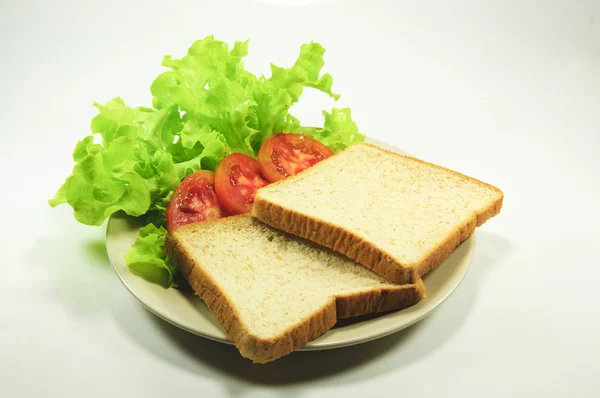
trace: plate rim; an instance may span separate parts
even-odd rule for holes
[[[398,325],[391,325],[378,332],[356,337],[343,339],[333,342],[318,342],[319,338],[329,333],[332,329],[328,330],[316,339],[297,349],[294,351],[311,351],[335,349],[365,343],[391,335],[399,331],[410,327],[424,319],[432,313],[452,295],[463,282],[471,267],[473,257],[476,247],[476,230],[470,237],[459,245],[470,245],[469,249],[465,252],[463,271],[448,290],[432,304],[427,298],[410,307],[382,315],[384,317],[402,311],[417,310],[419,306],[430,304],[425,311],[419,311],[407,321],[403,322]],[[137,292],[124,278],[110,253],[109,246],[109,233],[111,229],[111,225],[116,219],[116,213],[109,217],[105,233],[105,246],[109,261],[113,269],[128,292],[151,313],[164,321],[189,333],[217,342],[229,345],[235,345],[229,338],[223,338],[192,329],[185,325],[172,319],[155,308],[143,298]],[[408,156],[415,156],[394,145],[372,137],[366,137],[365,142],[388,149],[392,148],[396,152]],[[427,275],[423,275],[423,282],[427,293]],[[134,277],[141,278],[129,271]],[[365,324],[372,320],[364,320]],[[198,300],[202,299],[195,295]]]

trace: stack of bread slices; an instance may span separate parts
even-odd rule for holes
[[[442,263],[458,245],[469,237],[476,228],[500,212],[504,195],[499,189],[451,170],[367,144],[356,144],[296,175],[264,187],[257,191],[251,214],[235,216],[183,226],[169,233],[165,249],[196,293],[205,302],[242,355],[257,363],[270,362],[290,353],[326,332],[340,319],[407,308],[426,298],[422,276]]]

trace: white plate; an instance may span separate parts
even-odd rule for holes
[[[161,318],[187,331],[215,341],[232,344],[224,330],[202,301],[193,294],[173,289],[167,289],[148,282],[130,272],[124,259],[138,235],[139,221],[123,215],[114,215],[109,219],[106,240],[107,251],[110,261],[126,288],[149,310]],[[382,315],[343,321],[315,340],[304,346],[301,350],[318,350],[342,347],[365,342],[386,336],[409,326],[425,318],[457,288],[468,270],[475,247],[475,239],[474,234],[459,246],[445,261],[423,278],[426,289],[427,298],[414,306],[398,311]],[[383,148],[401,153],[405,152],[378,140],[367,139],[367,141]]]

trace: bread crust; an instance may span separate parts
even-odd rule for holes
[[[396,260],[392,255],[354,233],[341,227],[320,219],[314,218],[264,199],[260,194],[261,190],[257,191],[251,214],[259,220],[270,226],[291,234],[304,238],[334,250],[354,260],[392,282],[403,284],[419,278],[435,268],[445,260],[461,243],[472,235],[475,229],[500,212],[503,202],[503,192],[496,187],[460,173],[419,159],[383,149],[371,144],[361,143],[352,146],[368,146],[395,156],[408,159],[448,172],[475,183],[485,186],[498,193],[498,198],[454,230],[435,248],[429,252],[419,264],[404,264]],[[335,157],[331,157],[296,175],[270,185],[289,183],[309,170],[315,171],[320,167],[324,167]]]
[[[257,363],[265,363],[275,360],[292,352],[318,337],[333,327],[338,319],[401,309],[414,305],[425,297],[424,286],[420,279],[413,283],[393,288],[381,288],[354,294],[332,297],[315,313],[272,339],[263,339],[254,335],[242,322],[234,302],[222,291],[211,277],[185,248],[178,238],[178,231],[185,230],[186,225],[166,235],[165,250],[170,260],[174,262],[195,292],[206,304],[211,312],[215,316],[243,357],[248,358]],[[222,222],[221,219],[210,222]]]

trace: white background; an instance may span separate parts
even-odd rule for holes
[[[372,396],[384,394],[413,397],[525,397],[600,396],[600,308],[600,188],[600,5],[598,1],[293,1],[307,6],[282,6],[285,0],[241,1],[2,1],[0,13],[0,96],[2,248],[0,287],[0,397],[122,396],[165,397],[269,397]],[[295,353],[269,366],[253,365],[230,347],[198,338],[162,322],[142,308],[120,283],[105,257],[103,229],[77,224],[68,205],[52,209],[46,203],[72,169],[71,153],[77,140],[88,134],[93,104],[121,95],[130,105],[150,105],[149,83],[162,71],[162,55],[182,56],[193,41],[210,34],[227,41],[250,39],[249,70],[268,73],[268,62],[289,66],[304,41],[317,40],[326,47],[326,69],[334,75],[334,91],[343,94],[337,106],[350,106],[362,132],[392,143],[425,159],[464,172],[500,187],[506,195],[502,213],[478,230],[476,252],[470,272],[456,293],[427,319],[405,331],[369,344],[326,352]],[[308,93],[294,113],[307,123],[320,123],[320,110],[335,105],[323,95]]]

